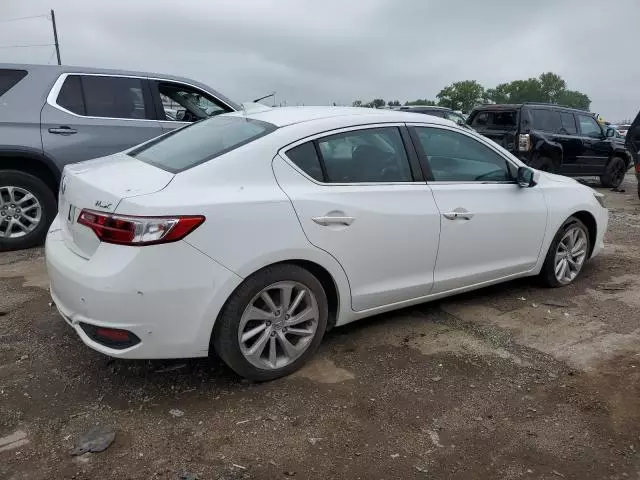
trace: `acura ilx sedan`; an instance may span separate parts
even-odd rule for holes
[[[238,374],[254,380],[269,380],[294,372],[313,356],[327,330],[365,317],[520,277],[537,276],[549,287],[569,285],[579,276],[585,262],[601,251],[608,218],[602,195],[571,179],[531,169],[490,140],[445,119],[399,111],[326,107],[265,108],[248,106],[241,111],[204,120],[115,155],[65,167],[59,195],[59,213],[47,235],[46,256],[53,300],[63,318],[89,347],[118,358],[194,358],[216,353]]]

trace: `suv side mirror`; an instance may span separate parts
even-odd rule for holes
[[[606,133],[606,138],[610,138],[614,137],[616,132],[614,128],[607,128]]]
[[[534,178],[534,170],[527,167],[522,166],[518,168],[517,175],[517,182],[520,187],[524,188],[528,188],[532,187],[536,185]]]

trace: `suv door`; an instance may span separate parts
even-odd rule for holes
[[[558,143],[562,144],[563,152],[562,162],[559,173],[566,174],[579,174],[582,168],[580,156],[582,149],[582,141],[578,133],[575,116],[572,112],[564,111],[560,111],[560,129],[558,133]]]
[[[402,125],[386,126],[371,126],[345,129],[304,141],[287,148],[274,158],[273,167],[278,183],[290,199],[306,236],[312,244],[334,256],[344,269],[350,284],[352,309],[360,311],[428,295],[432,288],[434,267],[438,248],[440,225],[439,213],[429,188],[421,178],[415,152],[409,142],[409,150],[405,150],[406,131]],[[415,165],[410,167],[410,157]]]
[[[112,154],[129,148],[161,134],[162,128],[156,119],[147,80],[143,78],[134,77],[88,74],[62,74],[54,85],[41,112],[41,134],[44,151],[62,165]]]
[[[175,81],[151,79],[150,86],[155,107],[164,132],[170,131],[196,121],[220,114],[234,111],[231,107],[221,100],[199,88]]]
[[[515,166],[486,143],[473,136],[449,128],[414,125],[411,130],[436,203],[441,215],[440,241],[434,275],[434,294],[454,290],[523,274],[534,268],[539,257],[547,220],[547,207],[540,188],[520,188],[514,180]]]
[[[588,174],[601,175],[613,151],[612,147],[611,140],[606,137],[600,125],[593,116],[586,114],[576,114],[579,128],[581,144],[581,150],[579,156],[579,161],[582,166],[579,173]]]

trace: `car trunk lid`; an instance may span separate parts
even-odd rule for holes
[[[114,155],[86,162],[66,166],[64,170],[59,193],[59,215],[64,240],[68,248],[84,258],[90,258],[100,243],[93,231],[77,222],[80,213],[83,209],[113,213],[122,199],[156,192],[166,187],[175,175],[121,153]]]

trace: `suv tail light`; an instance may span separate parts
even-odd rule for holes
[[[530,151],[531,147],[531,142],[530,135],[528,134],[520,134],[518,137],[518,150],[522,152]]]
[[[125,245],[140,246],[173,242],[182,239],[204,222],[205,216],[144,217],[110,214],[83,209],[78,218],[78,223],[91,229],[102,242]]]

